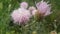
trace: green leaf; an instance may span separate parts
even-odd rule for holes
[[[0,9],[4,8],[3,7],[3,3],[1,1],[0,3]]]

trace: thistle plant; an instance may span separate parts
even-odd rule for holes
[[[0,34],[6,34],[4,33],[9,34],[60,34],[60,15],[59,17],[60,13],[60,7],[59,9],[60,5],[60,3],[59,5],[60,1],[58,0],[0,0]]]

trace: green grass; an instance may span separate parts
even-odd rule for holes
[[[10,17],[11,19],[10,15],[13,10],[18,8],[19,7],[19,3],[22,3],[20,2],[24,1],[28,2],[31,7],[32,5],[35,6],[33,1],[33,0],[4,0],[0,0],[0,34],[17,34],[19,33],[16,33],[13,26],[11,26],[13,27],[9,26],[9,24],[11,20]],[[57,20],[56,25],[57,23],[57,32],[60,32],[60,26],[59,28],[60,22],[60,0],[47,0],[45,1],[49,1],[50,5],[51,3],[52,10],[50,10],[54,13],[52,14],[46,18],[48,24],[46,26],[50,27],[48,26],[49,24],[54,22],[54,20]],[[38,23],[37,23],[33,25],[28,27],[28,30],[26,27],[25,29],[23,28],[18,32],[22,32],[19,34],[31,34],[32,32],[36,30],[36,31],[37,31],[37,34],[41,34],[39,33],[44,34],[46,33],[41,32],[39,31],[43,29],[43,32],[45,28],[43,26],[40,30],[39,26],[40,28],[40,24]],[[41,0],[35,0],[34,1],[38,2]],[[38,29],[37,30],[36,29],[37,26]],[[47,29],[51,30],[48,28],[47,28]],[[45,21],[44,23],[46,23]],[[59,25],[58,26],[58,24],[59,24]],[[52,26],[52,28],[53,28],[53,27]],[[48,32],[47,31],[47,33],[48,33]]]

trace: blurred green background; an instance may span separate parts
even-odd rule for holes
[[[12,27],[11,26],[9,26],[10,21],[12,20],[10,19],[10,14],[11,14],[11,12],[15,9],[19,8],[19,4],[22,2],[25,1],[29,3],[29,6],[35,6],[35,1],[38,2],[42,0],[0,0],[0,34],[36,34],[37,33],[37,34],[49,34],[48,32],[52,31],[52,30],[54,30],[53,24],[56,24],[57,28],[56,31],[57,31],[57,33],[59,33],[60,34],[59,32],[60,32],[60,0],[44,0],[44,1],[49,1],[49,4],[51,4],[52,9],[50,10],[53,12],[51,15],[46,17],[46,21],[43,22],[42,24],[39,23],[37,23],[33,25],[28,27],[28,29],[22,29],[18,31],[19,33],[15,33],[13,26]],[[40,28],[41,25],[43,25],[43,23],[45,23],[43,27],[41,27],[41,29]],[[56,20],[56,22],[54,20]],[[38,30],[36,28],[38,28]],[[41,30],[43,30],[42,32]],[[44,30],[46,30],[44,31]],[[33,32],[35,32],[33,33]],[[46,27],[45,26],[46,26]],[[18,28],[18,27],[17,27]],[[45,28],[44,27],[45,27]],[[22,30],[22,31],[21,30]]]

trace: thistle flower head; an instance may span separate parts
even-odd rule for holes
[[[35,7],[33,6],[31,7],[29,7],[29,9],[32,15],[36,15],[35,14],[37,11]]]
[[[20,5],[21,8],[27,8],[28,7],[28,3],[26,2],[22,2]]]
[[[16,9],[18,10],[14,10],[11,15],[11,16],[15,23],[21,25],[19,24],[24,24],[29,21],[29,20],[31,16],[30,12],[28,10],[22,9]]]
[[[57,34],[57,32],[55,31],[51,31],[50,34]]]
[[[30,12],[31,11],[35,10],[37,9],[33,6],[31,7],[29,7]]]
[[[37,3],[36,5],[37,9],[41,12],[40,13],[44,14],[44,16],[46,16],[52,13],[49,11],[51,10],[51,6],[46,2],[42,0],[42,1]]]

